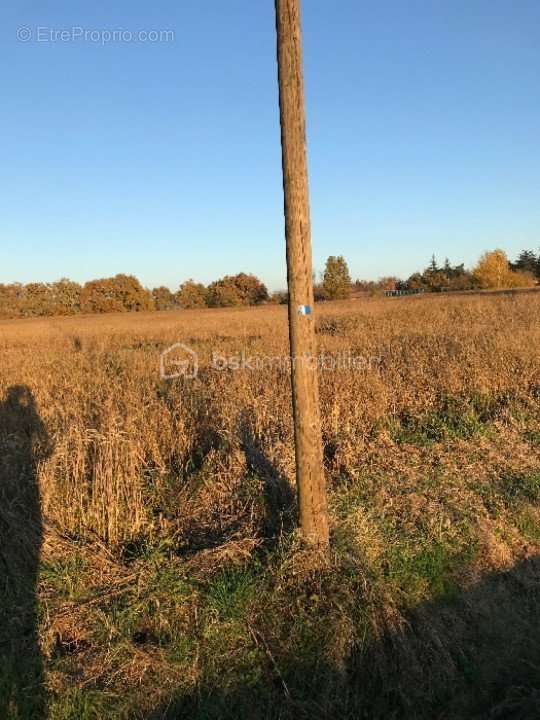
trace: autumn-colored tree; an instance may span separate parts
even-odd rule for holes
[[[54,314],[51,289],[50,285],[43,283],[29,283],[24,286],[23,293],[20,302],[21,313],[23,317],[28,317],[49,316]]]
[[[215,281],[208,286],[208,305],[211,307],[229,307],[238,306],[243,304],[242,298],[233,284],[229,283],[225,279],[223,280]]]
[[[125,310],[120,298],[116,295],[112,278],[105,278],[89,281],[83,287],[81,293],[81,311],[84,313],[96,313],[121,312]]]
[[[226,282],[231,284],[236,290],[241,298],[242,304],[251,305],[256,305],[268,300],[268,291],[265,285],[253,274],[247,274],[242,272],[234,276],[225,277]]]
[[[153,303],[151,295],[134,276],[119,274],[111,278],[90,281],[85,284],[81,293],[81,311],[87,313],[96,313],[153,310]]]
[[[381,277],[377,283],[377,288],[382,291],[395,291],[398,287],[400,281],[397,277],[391,276],[386,277]]]
[[[160,286],[152,290],[152,295],[155,307],[156,310],[160,311],[173,309],[177,304],[175,296],[168,287]]]
[[[210,284],[208,288],[208,304],[213,307],[221,307],[241,305],[254,305],[262,303],[268,299],[268,292],[266,286],[255,276],[251,274],[240,273],[234,276],[227,276]]]
[[[154,309],[153,299],[149,290],[143,287],[139,280],[131,275],[119,274],[112,278],[112,283],[114,291],[126,311],[145,311]]]
[[[500,249],[489,252],[485,252],[481,257],[473,272],[474,277],[479,286],[485,289],[489,288],[494,289],[508,287],[510,269],[508,259],[506,253]]]
[[[323,288],[328,299],[343,299],[349,297],[351,292],[351,280],[349,270],[346,262],[343,256],[330,256],[327,260],[323,277]]]
[[[450,283],[449,277],[442,268],[434,273],[430,273],[426,276],[425,281],[428,290],[432,292],[439,292],[449,287]]]
[[[451,267],[448,259],[446,260],[443,268],[439,267],[435,255],[433,255],[428,266],[424,271],[422,275],[423,288],[432,292],[439,292],[449,284],[449,275],[451,271]]]
[[[352,291],[356,293],[363,293],[372,291],[376,283],[372,280],[365,280],[357,279],[353,284]]]
[[[24,295],[24,286],[19,283],[14,283],[10,284],[0,284],[0,317],[11,318],[20,317],[22,314],[22,299]]]
[[[425,289],[426,285],[422,274],[418,272],[412,274],[406,282],[406,289],[413,290],[418,290]]]
[[[62,278],[51,285],[52,300],[54,308],[54,315],[72,315],[80,312],[81,300],[81,293],[82,289],[81,285],[66,278]]]
[[[410,290],[423,290],[431,292],[440,292],[444,290],[463,290],[473,287],[473,279],[471,273],[466,270],[463,263],[458,265],[452,266],[448,258],[446,258],[444,264],[440,267],[437,261],[435,255],[433,255],[428,265],[422,273],[417,272],[412,274],[405,282],[400,283],[401,287],[397,289]]]
[[[193,280],[189,279],[182,284],[175,295],[176,302],[184,309],[193,309],[206,307],[208,294],[207,290],[203,284],[197,283]]]
[[[0,285],[0,317],[30,317],[74,314],[80,310],[80,294],[81,288],[79,284],[63,279],[51,284],[43,283],[29,283],[25,285],[18,283]]]
[[[449,290],[456,291],[460,291],[469,290],[473,288],[475,283],[474,279],[471,273],[466,271],[460,274],[456,274],[450,277],[447,287]]]
[[[517,288],[534,287],[537,282],[536,276],[531,272],[527,271],[516,270],[518,271],[510,271],[508,278],[508,283],[507,287],[513,288]]]
[[[482,288],[492,288],[494,289],[503,288],[530,287],[535,285],[537,281],[533,273],[526,270],[512,270],[507,258],[506,253],[502,250],[498,249],[493,251],[484,253],[481,257],[474,271],[474,276],[478,284]]]
[[[318,302],[326,301],[329,298],[322,282],[319,283],[315,283],[313,286],[314,300]]]
[[[287,304],[288,300],[288,292],[286,291],[280,290],[272,292],[269,298],[269,302],[273,304],[282,305]]]

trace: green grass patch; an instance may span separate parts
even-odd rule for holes
[[[530,507],[526,507],[518,515],[516,524],[522,535],[531,542],[540,542],[540,516],[538,510]]]
[[[182,564],[171,559],[168,560],[158,555],[146,563],[138,584],[131,592],[114,600],[105,612],[106,621],[101,624],[100,629],[103,635],[102,641],[127,642],[140,646],[149,645],[167,648],[173,647],[177,638],[182,636],[183,630],[181,620],[184,609],[196,600],[197,592],[194,581],[190,582],[182,571]]]
[[[56,699],[51,703],[48,716],[49,720],[99,720],[127,717],[112,697],[102,692],[95,690],[73,687],[67,689],[62,696]]]
[[[488,433],[490,426],[508,406],[510,401],[505,395],[498,396],[476,395],[468,398],[449,396],[442,397],[439,401],[436,408],[418,416],[405,413],[398,417],[392,418],[386,422],[386,427],[395,442],[403,444],[412,444],[424,446],[450,439],[458,439],[469,440],[477,436]]]
[[[184,665],[191,664],[196,653],[197,649],[197,645],[196,638],[188,634],[183,634],[174,638],[167,649],[167,653],[166,656],[169,662],[176,665]]]
[[[81,598],[87,593],[87,585],[85,579],[85,574],[88,569],[87,561],[79,555],[73,554],[62,558],[51,561],[42,561],[40,571],[40,579],[42,583],[51,587],[60,599],[73,601]]]
[[[535,447],[540,447],[540,431],[536,430],[531,430],[524,432],[523,436],[525,440]]]
[[[211,579],[207,587],[204,598],[205,609],[216,616],[222,622],[243,620],[257,592],[259,571],[258,573],[252,565],[247,568],[239,568],[233,567],[224,569]]]
[[[457,592],[459,585],[459,570],[473,559],[475,552],[474,544],[467,547],[456,547],[457,544],[438,540],[419,546],[412,542],[397,543],[389,549],[384,558],[383,569],[384,575],[398,587],[407,604],[415,604],[425,599],[433,599],[451,596]]]
[[[478,488],[478,492],[482,497],[485,507],[492,516],[497,517],[509,510],[513,512],[521,510],[525,505],[540,503],[540,473],[529,473],[519,474],[514,473],[510,474],[504,474]]]
[[[516,506],[525,503],[537,503],[540,499],[540,473],[535,473],[509,476],[501,478],[501,488],[510,505]]]

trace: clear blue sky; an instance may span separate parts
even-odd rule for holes
[[[257,273],[272,289],[284,286],[285,274],[273,0],[136,0],[98,3],[69,0],[4,0],[0,12],[1,113],[0,200],[0,281],[53,280],[65,275],[79,281],[124,272],[136,274],[147,286],[165,284],[175,288],[188,277],[207,282],[240,270]],[[304,0],[303,7],[314,256],[315,268],[321,270],[328,254],[344,254],[354,277],[375,278],[385,273],[405,276],[426,265],[432,253],[471,265],[483,250],[499,246],[513,253],[540,245],[540,9],[539,0],[340,0]],[[173,30],[174,41],[132,41],[54,40],[51,32],[72,29],[107,31]]]

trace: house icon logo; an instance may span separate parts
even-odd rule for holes
[[[199,369],[198,354],[188,346],[180,342],[174,344],[162,352],[160,358],[160,375],[162,379],[167,380],[175,379],[181,377],[188,379],[196,379]]]

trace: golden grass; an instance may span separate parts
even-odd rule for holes
[[[241,426],[246,423],[272,461],[293,481],[293,452],[288,370],[283,366],[261,371],[217,372],[208,367],[213,349],[227,357],[243,351],[248,356],[287,356],[287,332],[285,308],[181,312],[5,322],[0,324],[2,359],[0,394],[13,385],[25,384],[32,390],[56,450],[41,472],[44,515],[63,530],[80,533],[93,532],[107,542],[118,542],[142,530],[157,529],[157,519],[148,517],[143,485],[158,482],[174,469],[182,492],[182,474],[188,472],[194,454],[209,452],[216,461],[213,479],[226,495],[234,476],[244,471],[238,458]],[[540,300],[533,298],[442,298],[333,303],[318,308],[320,352],[335,354],[349,351],[370,363],[362,370],[321,371],[323,433],[332,468],[356,475],[372,463],[374,454],[389,441],[383,422],[405,416],[415,418],[434,410],[445,396],[468,398],[508,394],[529,403],[531,388],[539,386]],[[177,340],[188,344],[200,354],[202,366],[197,381],[160,381],[159,353]],[[221,454],[216,446],[223,445],[227,452]]]
[[[286,308],[269,306],[253,309],[209,310],[0,322],[0,399],[14,386],[28,386],[51,440],[52,452],[39,463],[39,485],[45,533],[44,558],[49,563],[72,554],[85,557],[82,585],[68,598],[42,580],[41,595],[48,610],[40,628],[45,657],[54,659],[55,645],[63,634],[76,639],[78,679],[52,665],[46,680],[58,698],[70,687],[107,687],[120,697],[141,686],[150,705],[182,685],[192,689],[216,681],[218,660],[204,657],[204,644],[177,665],[160,648],[132,639],[111,658],[108,632],[96,640],[97,627],[108,627],[108,600],[127,593],[135,603],[142,563],[153,548],[164,548],[182,563],[183,577],[211,578],[223,568],[250,563],[265,548],[280,548],[294,523],[294,461],[288,368],[276,364],[263,370],[217,370],[211,366],[211,354],[282,357],[288,353]],[[348,353],[365,360],[360,368],[320,372],[325,459],[331,503],[333,548],[337,559],[332,572],[338,579],[348,561],[355,562],[373,634],[404,631],[402,608],[419,606],[445,594],[449,575],[463,590],[538,553],[540,518],[526,483],[538,472],[540,428],[538,405],[540,397],[540,297],[535,295],[439,297],[355,300],[317,306],[317,322],[320,353]],[[233,612],[226,635],[236,657],[254,651],[287,686],[277,653],[280,630],[250,619],[248,635],[238,638],[230,628],[237,620]],[[272,570],[276,612],[288,614],[285,588],[293,596],[300,591],[296,578],[313,577],[297,548]],[[162,380],[159,373],[160,353],[175,342],[186,343],[198,353],[201,367],[197,379]],[[161,628],[136,632],[151,634],[189,632],[200,592],[192,588],[163,612]],[[353,616],[344,613],[326,640],[326,662],[339,669],[357,640]],[[324,585],[312,595],[326,603]],[[110,688],[105,673],[116,673]]]

